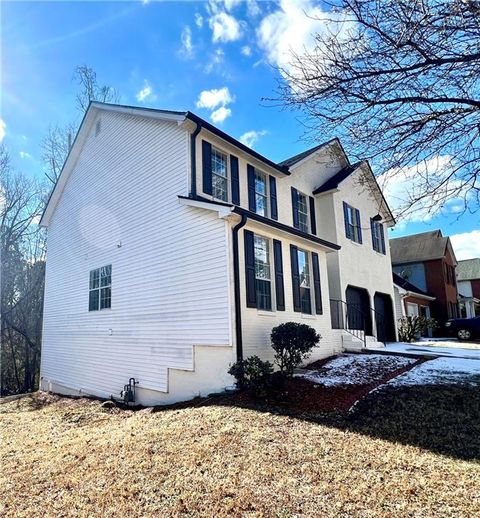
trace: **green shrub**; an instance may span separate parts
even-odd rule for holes
[[[251,390],[255,395],[262,396],[266,395],[269,389],[270,379],[273,373],[273,364],[267,361],[263,361],[257,356],[253,356],[241,361],[237,362],[231,366],[228,372],[237,379],[237,387]]]
[[[426,332],[429,328],[434,329],[438,327],[436,319],[428,318],[421,316],[407,316],[399,319],[398,322],[398,326],[399,340],[405,342],[412,342],[417,337]]]
[[[288,376],[291,376],[295,367],[299,366],[302,362],[310,356],[311,351],[318,343],[321,337],[313,328],[307,325],[294,322],[288,322],[272,328],[271,337],[271,345],[275,352],[275,362],[279,367],[281,372]]]

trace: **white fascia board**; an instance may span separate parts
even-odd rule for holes
[[[187,117],[183,114],[171,113],[159,110],[147,109],[117,105],[113,105],[95,102],[92,102],[91,106],[99,110],[120,113],[145,118],[150,118],[164,121],[168,121],[182,123]]]
[[[178,198],[180,205],[194,207],[214,211],[218,213],[219,218],[225,218],[232,215],[233,210],[234,206],[223,206],[213,203],[197,200],[193,200],[185,198]]]

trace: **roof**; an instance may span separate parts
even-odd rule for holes
[[[320,186],[313,191],[314,195],[329,191],[338,188],[339,184],[351,175],[363,162],[358,162],[342,169]]]
[[[444,257],[447,250],[447,246],[449,242],[449,238],[443,236],[441,230],[436,230],[393,239],[390,239],[390,247],[392,264],[400,264],[418,262],[440,259]]]
[[[480,279],[480,258],[475,258],[473,259],[463,260],[458,262],[457,269],[457,280],[460,281],[467,280]]]
[[[336,141],[340,142],[338,138],[334,138],[326,142],[321,143],[309,149],[298,154],[288,158],[283,161],[278,163],[279,166],[285,167],[289,167],[299,162],[310,155],[316,152],[322,148],[332,144]]]
[[[400,287],[409,292],[417,293],[421,295],[428,295],[426,292],[419,288],[414,285],[399,275],[392,271],[393,283],[396,285]]]

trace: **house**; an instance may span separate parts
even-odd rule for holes
[[[416,288],[418,297],[418,291],[435,298],[429,304],[431,315],[442,326],[447,319],[458,317],[458,296],[455,270],[457,263],[453,249],[449,238],[443,236],[440,230],[427,232],[389,240],[390,246],[393,272]],[[414,311],[413,306],[410,311]]]
[[[137,380],[136,400],[143,404],[170,403],[225,389],[235,381],[226,373],[234,361],[254,355],[273,360],[269,339],[272,327],[291,320],[311,325],[323,336],[311,359],[316,360],[380,338],[396,337],[387,228],[394,220],[367,163],[350,164],[338,138],[277,164],[192,113],[140,108],[92,102],[87,111],[40,223],[48,229],[48,239],[41,380],[42,389],[69,394],[90,394],[101,397],[116,396],[131,377]]]
[[[399,275],[393,272],[393,278],[395,301],[395,307],[397,318],[400,318],[408,316],[422,316],[426,318],[430,318],[432,313],[432,305],[435,300],[435,298],[414,285]],[[431,335],[431,330],[426,333]]]
[[[476,316],[480,316],[480,258],[476,258],[472,259],[464,260],[458,262],[457,269],[457,283],[459,294],[460,317],[464,318],[471,318]]]

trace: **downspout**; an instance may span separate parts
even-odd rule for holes
[[[241,317],[241,308],[240,285],[239,260],[238,237],[238,232],[247,223],[247,216],[243,214],[239,223],[232,229],[233,259],[234,289],[235,319],[236,347],[237,361],[243,361],[243,356],[242,330]]]
[[[190,193],[191,197],[195,198],[197,193],[196,168],[196,138],[202,128],[198,122],[195,122],[196,128],[191,135],[190,149],[191,151],[191,186]]]

